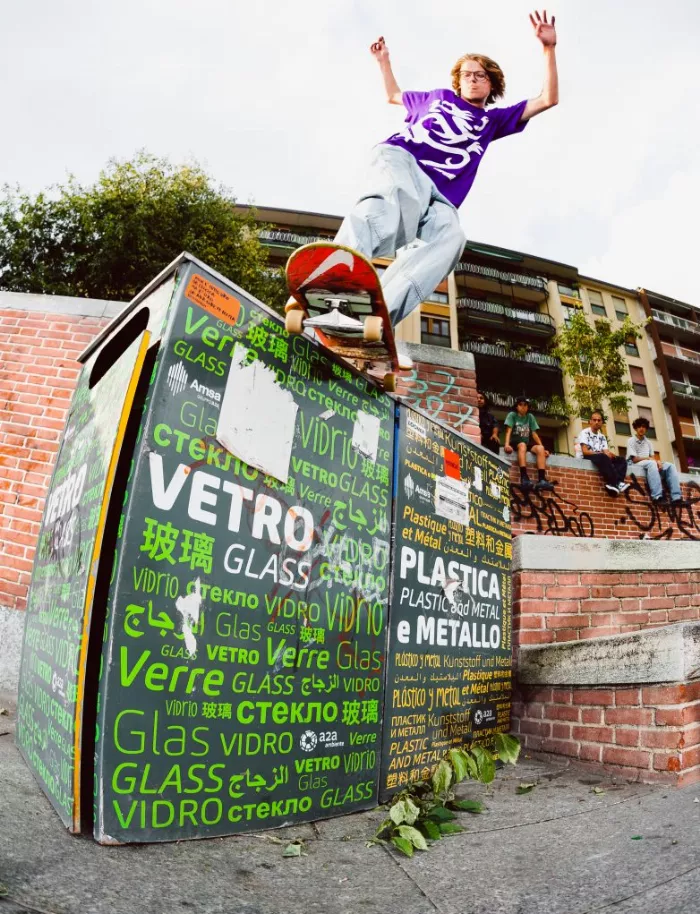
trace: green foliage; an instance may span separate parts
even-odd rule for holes
[[[586,417],[593,409],[600,408],[606,399],[614,412],[626,412],[629,408],[630,400],[628,395],[633,389],[629,382],[626,362],[622,353],[625,342],[641,337],[645,324],[634,324],[628,316],[617,330],[613,330],[609,321],[602,319],[596,320],[592,326],[581,311],[576,311],[566,326],[560,328],[551,351],[560,361],[562,369],[574,384],[570,395],[572,404],[566,412]]]
[[[128,301],[182,251],[188,251],[272,307],[281,308],[286,298],[282,271],[269,269],[267,251],[258,241],[259,226],[251,211],[242,216],[234,211],[235,199],[226,188],[217,186],[198,164],[177,166],[142,151],[131,161],[110,161],[95,183],[86,187],[70,177],[67,182],[33,196],[5,185],[0,201],[0,288],[7,290]]]
[[[479,801],[456,799],[453,787],[467,778],[490,784],[495,774],[495,756],[486,748],[476,745],[470,749],[454,748],[439,762],[429,779],[412,783],[393,798],[389,807],[389,816],[382,824],[369,845],[376,843],[388,843],[409,857],[417,850],[428,850],[428,842],[440,840],[443,836],[460,833],[464,829],[456,821],[455,810],[477,814],[482,812],[483,806]],[[520,744],[516,738],[506,734],[496,734],[495,750],[504,763],[515,764],[520,753]]]

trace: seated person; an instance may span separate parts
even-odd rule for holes
[[[495,418],[488,410],[489,403],[486,397],[481,391],[477,391],[477,404],[479,411],[479,422],[481,437],[481,445],[496,454],[499,454],[500,444],[497,422]]]
[[[654,450],[652,444],[646,436],[649,426],[649,421],[643,417],[639,417],[632,424],[635,434],[629,438],[627,445],[627,457],[628,461],[643,468],[645,472],[652,500],[657,503],[665,500],[662,482],[662,477],[670,492],[672,504],[683,504],[678,472],[674,464],[667,462],[662,462],[654,457]]]
[[[544,447],[538,434],[539,425],[533,415],[529,411],[529,400],[525,397],[519,397],[516,402],[516,410],[509,413],[504,421],[506,429],[504,450],[507,454],[511,454],[515,448],[517,452],[517,459],[520,471],[520,485],[525,491],[533,487],[527,473],[526,461],[528,447],[535,456],[538,474],[538,480],[534,488],[539,491],[554,489],[553,484],[546,479],[546,459],[549,454]]]
[[[604,478],[606,490],[612,495],[617,495],[629,488],[629,483],[624,482],[627,471],[627,463],[624,457],[615,455],[608,447],[607,437],[600,431],[603,421],[603,414],[598,410],[594,410],[590,416],[588,428],[584,429],[579,436],[579,442],[584,458],[589,460],[593,463]]]

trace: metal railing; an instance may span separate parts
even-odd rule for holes
[[[519,361],[551,368],[560,369],[560,362],[556,357],[543,353],[530,351],[522,352],[498,343],[493,343],[475,340],[466,340],[460,345],[461,350],[477,354]]]
[[[654,318],[669,326],[680,328],[700,335],[700,324],[681,317],[662,312],[652,308],[652,314]]]
[[[553,328],[555,327],[554,321],[549,315],[523,309],[516,309],[496,303],[466,297],[457,299],[457,308],[461,310],[494,314],[515,321],[527,322]]]
[[[700,400],[700,386],[692,384],[686,384],[682,382],[671,380],[671,386],[674,392],[678,395],[694,399]]]
[[[323,241],[331,241],[333,236],[309,235],[305,235],[283,230],[260,230],[257,234],[260,241],[265,241],[293,246],[301,246],[309,243]]]
[[[483,391],[484,394],[491,406],[504,409],[514,409],[516,404],[516,399],[515,395],[501,393],[493,391]],[[562,417],[561,413],[556,411],[551,405],[549,400],[536,398],[529,398],[530,406],[530,411],[544,415],[555,417]]]
[[[457,274],[468,273],[481,276],[485,278],[492,279],[505,284],[526,286],[540,291],[544,293],[548,290],[547,282],[543,277],[533,276],[521,273],[509,272],[499,270],[495,268],[473,263],[467,261],[463,261],[457,264],[455,271]]]
[[[675,346],[673,344],[662,341],[662,350],[667,357],[689,362],[696,364],[700,364],[700,354],[684,348]]]

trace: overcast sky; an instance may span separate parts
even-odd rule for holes
[[[436,3],[401,0],[59,0],[1,0],[0,58],[4,141],[0,146],[0,180],[35,192],[72,174],[91,183],[110,157],[127,158],[141,147],[177,162],[195,158],[242,202],[343,215],[361,190],[363,170],[371,147],[399,128],[403,109],[385,103],[378,69],[367,48],[381,33],[386,39],[401,89],[427,89],[449,85],[449,71],[460,54],[480,51],[498,60],[507,78],[506,105],[540,93],[543,59],[527,18],[531,6],[522,0],[440,0]],[[632,287],[642,286],[699,305],[697,214],[700,197],[700,75],[697,60],[700,31],[700,4],[695,0],[567,0],[556,7],[561,105],[533,120],[524,133],[490,146],[472,192],[459,212],[468,238],[528,252],[577,266],[585,274]]]

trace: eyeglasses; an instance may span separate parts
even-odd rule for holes
[[[460,71],[460,77],[463,79],[473,78],[476,82],[483,82],[489,80],[488,74],[482,71]]]

